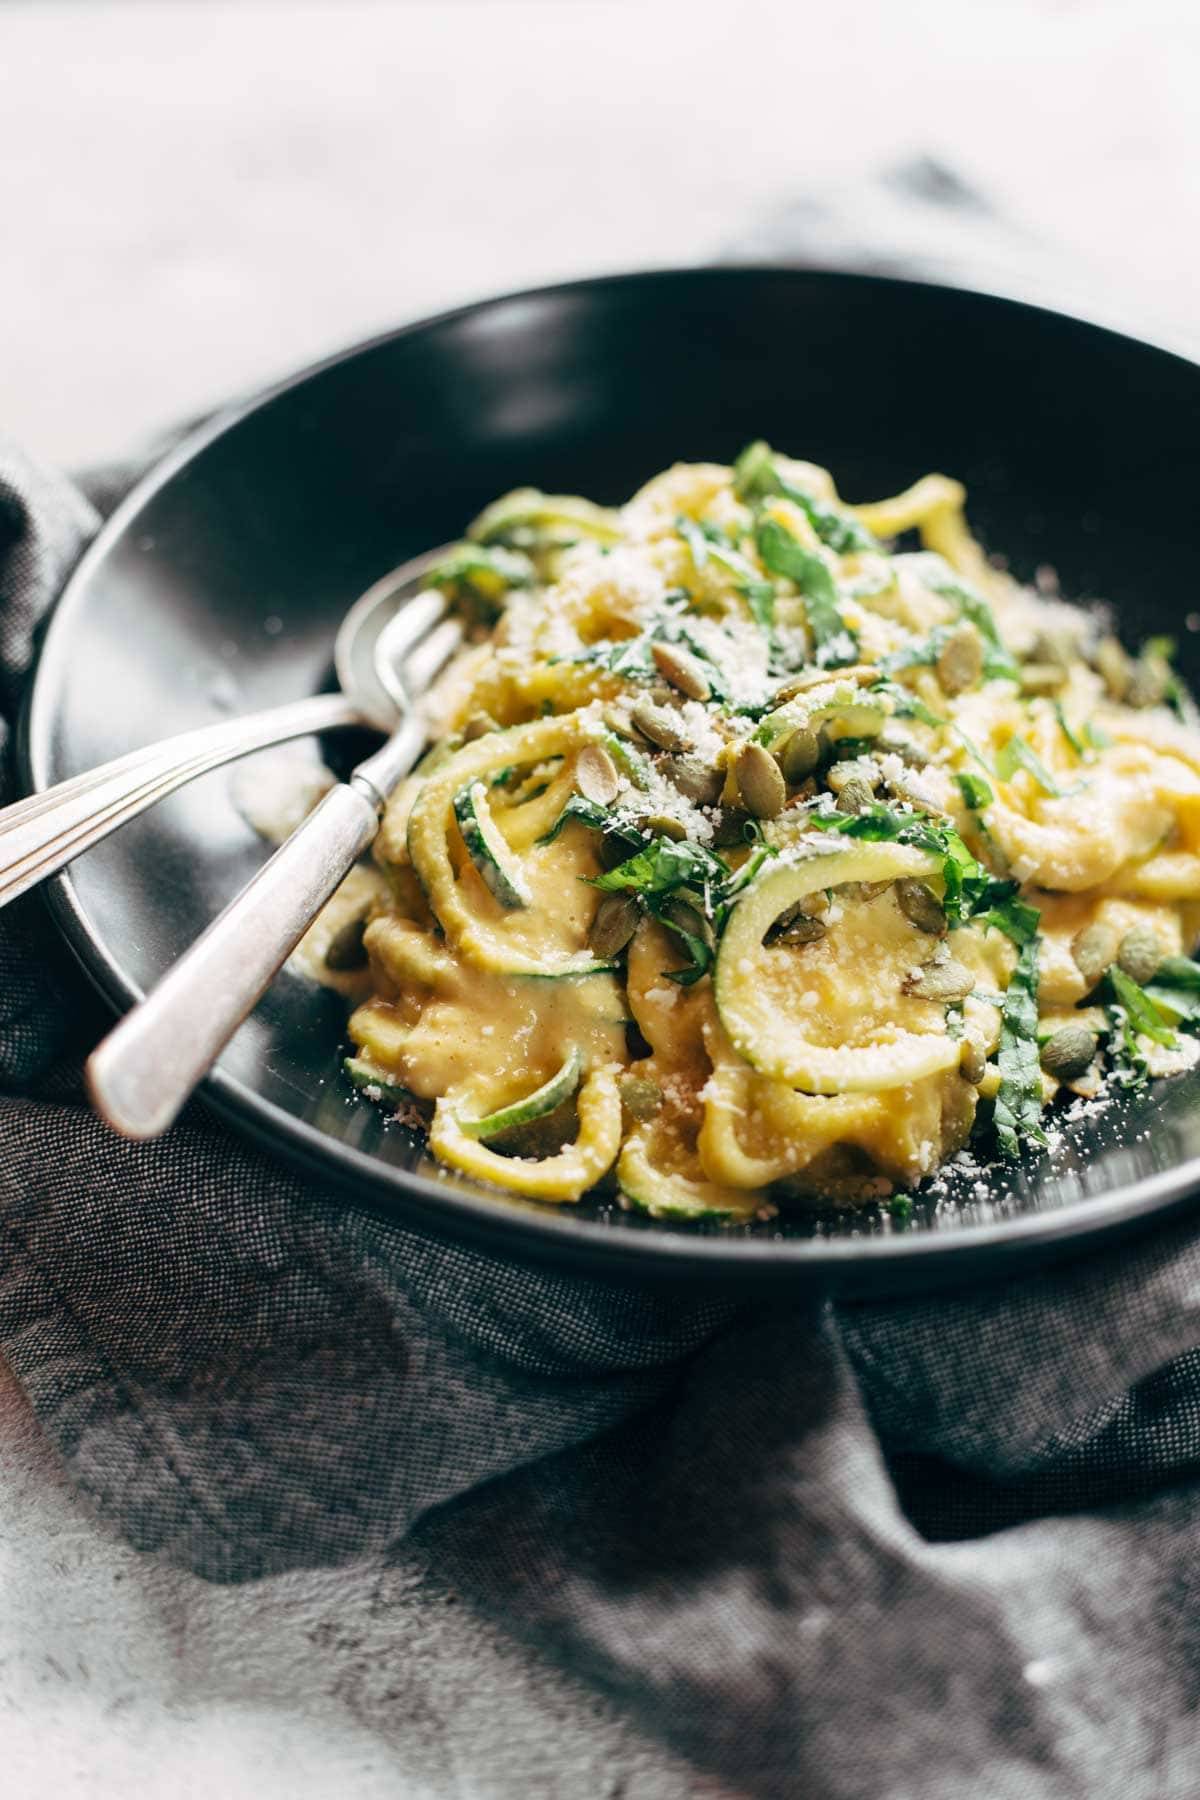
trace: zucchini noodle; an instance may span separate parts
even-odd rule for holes
[[[1054,1098],[1186,1069],[1197,1060],[1200,966],[1189,960],[1200,926],[1200,731],[1164,639],[1131,653],[1086,611],[1024,586],[989,562],[967,526],[960,483],[929,473],[892,498],[847,504],[827,471],[755,443],[731,466],[677,464],[617,509],[521,488],[493,503],[430,578],[465,624],[465,645],[428,698],[431,751],[390,803],[374,852],[380,870],[353,890],[367,971],[339,977],[343,993],[369,995],[351,1014],[349,1080],[423,1130],[436,1160],[494,1189],[557,1205],[595,1193],[667,1220],[740,1223],[792,1204],[867,1205],[919,1184],[976,1136],[985,1156],[1037,1149]],[[345,890],[332,944],[347,947]]]

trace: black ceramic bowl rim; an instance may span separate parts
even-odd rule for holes
[[[207,1077],[199,1095],[223,1118],[268,1151],[281,1152],[312,1177],[351,1191],[356,1202],[395,1211],[398,1190],[415,1218],[437,1233],[607,1276],[738,1280],[786,1279],[853,1291],[937,1286],[1010,1271],[1013,1258],[1048,1260],[1181,1207],[1200,1189],[1200,1157],[1060,1209],[963,1224],[939,1233],[772,1239],[690,1234],[687,1227],[664,1227],[618,1238],[601,1224],[564,1209],[530,1208],[440,1185],[436,1179],[379,1162],[279,1109],[218,1068]],[[810,267],[744,264],[656,269],[594,276],[492,296],[420,319],[341,349],[218,413],[186,436],[146,473],[111,515],[70,576],[47,624],[21,727],[17,759],[26,792],[44,790],[49,743],[47,693],[55,665],[68,651],[70,614],[90,575],[147,501],[206,447],[264,406],[323,372],[375,348],[513,303],[642,284],[826,274],[881,290],[931,289],[1053,320],[1067,320],[1092,332],[1165,354],[1191,370],[1197,366],[1176,347],[1097,322],[1079,313],[1018,300],[1005,294],[908,279]],[[43,887],[52,915],[88,977],[119,1012],[142,997],[89,924],[67,870]]]

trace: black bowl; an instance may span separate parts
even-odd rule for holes
[[[104,531],[69,584],[45,639],[25,733],[26,778],[37,789],[159,735],[326,686],[334,628],[349,602],[391,565],[456,534],[485,500],[523,482],[618,502],[673,459],[729,459],[754,435],[830,467],[850,497],[882,495],[933,467],[966,479],[976,528],[1024,576],[1050,561],[1068,594],[1111,599],[1133,637],[1164,630],[1179,637],[1184,673],[1200,673],[1189,623],[1195,496],[1200,486],[1200,369],[1159,349],[1038,308],[950,289],[828,272],[737,269],[656,273],[589,281],[482,303],[398,332],[309,371],[194,436],[145,479]],[[204,1093],[235,1124],[321,1178],[450,1233],[628,1275],[810,1278],[857,1290],[977,1277],[1138,1221],[1186,1199],[1200,1177],[1200,1078],[1166,1081],[1068,1134],[1063,1150],[955,1203],[918,1205],[906,1231],[885,1215],[831,1221],[802,1215],[736,1232],[672,1227],[594,1204],[558,1212],[502,1199],[431,1169],[410,1137],[349,1097],[338,1073],[344,1011],[333,996],[285,972],[232,1043]],[[265,852],[233,807],[228,770],[198,781],[79,860],[49,892],[55,915],[89,973],[119,1009],[144,992],[260,863]]]

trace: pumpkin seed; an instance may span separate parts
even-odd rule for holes
[[[1125,699],[1133,674],[1133,662],[1117,639],[1112,636],[1102,637],[1097,645],[1095,655],[1096,666],[1111,697],[1119,701]]]
[[[749,813],[737,808],[723,808],[715,825],[713,841],[716,848],[744,847],[749,840],[746,835],[747,828],[751,822]]]
[[[918,998],[949,1002],[962,1000],[973,990],[975,977],[970,970],[943,951],[929,961],[908,973],[901,984],[905,993]]]
[[[799,785],[816,768],[820,755],[819,741],[816,732],[808,727],[802,727],[787,737],[780,754],[780,766],[786,782],[792,785]]]
[[[1164,958],[1164,949],[1154,929],[1144,923],[1131,928],[1121,940],[1117,954],[1118,966],[1140,986],[1144,986],[1152,980]]]
[[[1065,678],[1065,671],[1059,666],[1048,663],[1027,662],[1021,667],[1020,676],[1021,693],[1033,696],[1049,694],[1061,686]]]
[[[498,724],[488,713],[483,711],[472,714],[463,728],[462,737],[464,743],[470,743],[501,728]]]
[[[983,1046],[972,1037],[963,1036],[960,1053],[960,1071],[964,1079],[974,1086],[978,1086],[984,1079],[987,1067],[987,1057]]]
[[[855,903],[863,903],[877,898],[894,885],[892,878],[887,878],[882,880],[839,883],[839,893],[848,901]]]
[[[675,925],[679,930],[698,938],[711,948],[715,941],[711,924],[700,911],[685,902],[676,900],[663,909],[662,917],[667,923]]]
[[[786,928],[777,934],[777,941],[793,945],[804,945],[821,940],[826,936],[828,928],[824,922],[808,916],[799,916],[788,924]]]
[[[638,700],[631,709],[630,716],[631,722],[646,739],[661,748],[674,752],[683,752],[693,748],[689,736],[677,714],[644,697]]]
[[[645,829],[676,841],[681,841],[687,838],[687,830],[682,821],[673,815],[661,813],[650,813],[639,819],[639,824]]]
[[[827,785],[835,794],[840,793],[847,783],[857,779],[864,780],[872,790],[877,786],[880,778],[878,769],[874,763],[860,756],[856,755],[840,764],[834,763],[828,770],[826,776]]]
[[[909,767],[917,769],[926,767],[932,760],[930,753],[914,740],[899,734],[884,732],[875,739],[875,748],[879,755],[895,754]]]
[[[640,910],[635,900],[627,894],[605,895],[598,907],[589,931],[589,946],[598,959],[607,960],[614,958],[631,940],[639,922]]]
[[[605,870],[614,868],[626,860],[632,853],[628,839],[617,833],[602,832],[599,838],[598,857]]]
[[[948,635],[937,658],[935,669],[939,683],[948,695],[955,695],[975,686],[979,682],[983,667],[982,643],[978,630],[971,623],[962,623]]]
[[[898,905],[903,915],[922,932],[939,937],[945,937],[947,930],[947,921],[943,907],[930,887],[920,880],[906,878],[895,882],[895,892]]]
[[[1125,699],[1126,704],[1135,708],[1143,708],[1160,704],[1166,696],[1171,676],[1170,667],[1162,657],[1144,653],[1133,666]]]
[[[580,750],[575,767],[575,784],[582,796],[597,805],[607,807],[615,801],[619,792],[620,778],[616,765],[604,746],[596,743],[588,743]]]
[[[651,646],[651,655],[655,665],[664,680],[688,698],[703,702],[711,696],[711,686],[698,659],[682,646],[656,640]]]
[[[1115,958],[1117,946],[1117,934],[1111,927],[1097,920],[1077,932],[1071,943],[1071,954],[1089,991],[1098,983],[1105,971]]]
[[[1098,1043],[1097,1035],[1085,1026],[1077,1024],[1068,1024],[1055,1031],[1041,1048],[1040,1058],[1042,1067],[1055,1078],[1065,1081],[1078,1077],[1089,1067],[1095,1055]]]
[[[738,755],[735,766],[737,784],[747,810],[757,818],[773,818],[782,810],[786,800],[786,784],[775,758],[761,745],[751,742],[745,745]]]
[[[663,1092],[659,1084],[651,1078],[630,1073],[626,1073],[619,1078],[618,1087],[622,1105],[635,1122],[644,1123],[655,1117],[661,1109],[663,1102]]]
[[[364,915],[347,920],[335,933],[328,943],[324,958],[326,968],[336,972],[349,972],[364,967],[368,959],[363,939],[367,921]]]
[[[804,670],[790,678],[776,690],[772,698],[772,706],[778,706],[815,687],[834,682],[852,681],[859,685],[870,685],[879,679],[880,671],[875,665],[854,665],[848,667],[831,670],[823,668],[812,668]]]
[[[1039,664],[1052,664],[1063,670],[1069,670],[1080,654],[1080,641],[1079,634],[1068,629],[1055,628],[1041,632],[1034,643],[1032,661]]]
[[[858,814],[868,809],[874,803],[874,791],[869,782],[862,776],[856,774],[842,785],[835,804],[838,811],[848,814]]]
[[[813,916],[805,910],[810,898],[806,896],[804,900],[794,904],[779,915],[767,932],[764,941],[769,944],[781,942],[797,945],[801,945],[817,941],[827,934],[827,925],[820,919]]]
[[[724,771],[712,766],[699,756],[686,754],[669,755],[660,766],[662,772],[670,783],[686,798],[699,805],[706,806],[715,804],[720,797],[725,781]]]

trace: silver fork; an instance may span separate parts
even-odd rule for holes
[[[462,641],[461,625],[451,618],[434,623],[429,607],[400,607],[375,646],[378,675],[398,707],[399,723],[387,742],[338,784],[167,973],[96,1048],[85,1069],[95,1110],[115,1129],[132,1138],[152,1138],[167,1129],[352,865],[374,840],[386,800],[419,757],[428,733],[417,701]]]

